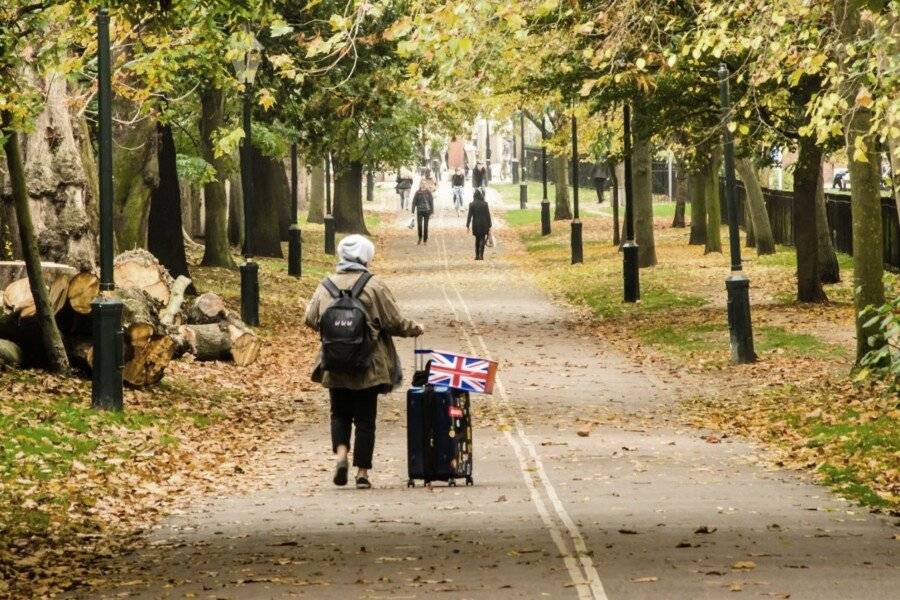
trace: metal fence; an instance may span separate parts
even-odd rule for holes
[[[852,206],[850,196],[846,194],[826,192],[826,211],[830,235],[836,250],[852,255],[853,251]],[[763,195],[772,229],[774,241],[779,244],[794,245],[794,227],[793,192],[763,188]],[[889,197],[881,197],[883,260],[886,267],[895,271],[900,270],[900,220],[894,200]],[[736,184],[738,200],[742,206],[746,207],[746,190],[739,180]],[[745,211],[741,211],[739,218],[740,225],[744,227]],[[723,205],[722,215],[723,223],[727,223],[727,211]],[[724,181],[721,181],[722,191],[724,200]]]

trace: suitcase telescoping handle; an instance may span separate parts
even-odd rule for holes
[[[414,339],[414,366],[415,370],[420,371],[424,370],[426,363],[426,357],[433,352],[431,349],[426,349],[421,347],[420,337],[416,336]]]

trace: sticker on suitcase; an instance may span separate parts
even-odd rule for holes
[[[448,410],[450,418],[463,418],[464,414],[463,410],[457,406],[450,406]]]

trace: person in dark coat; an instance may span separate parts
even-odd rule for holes
[[[597,161],[592,170],[592,178],[598,199],[598,205],[604,201],[604,192],[606,187],[606,183],[609,179],[610,174],[608,165],[603,161]]]
[[[484,190],[480,188],[475,188],[473,195],[473,201],[469,204],[467,219],[467,229],[470,229],[475,238],[475,242],[476,260],[483,260],[484,251],[492,224],[490,210],[484,196]]]
[[[472,184],[474,188],[484,188],[487,184],[487,173],[485,165],[482,161],[479,160],[474,168],[472,172]]]
[[[428,239],[428,223],[431,215],[434,209],[433,196],[431,190],[426,186],[420,186],[414,196],[411,204],[412,212],[416,214],[417,229],[418,235],[418,244],[427,243]]]

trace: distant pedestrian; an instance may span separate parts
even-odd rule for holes
[[[846,186],[845,178],[849,179],[847,170],[835,170],[833,177],[833,182],[832,187],[835,189],[844,190]]]
[[[488,180],[486,167],[484,161],[478,160],[472,172],[472,182],[473,188],[483,188],[487,186]]]
[[[473,195],[473,199],[468,208],[467,223],[467,227],[475,237],[475,260],[483,260],[484,256],[484,251],[492,225],[490,210],[485,198],[484,190],[480,188],[475,188]]]
[[[437,183],[433,177],[431,169],[425,169],[422,178],[420,182],[420,189],[425,189],[433,194],[437,188]]]
[[[418,244],[427,243],[428,239],[428,227],[429,221],[434,209],[434,205],[432,192],[426,188],[420,187],[416,192],[413,198],[411,205],[412,212],[416,215],[417,230],[418,236]]]
[[[395,189],[400,198],[400,209],[405,210],[406,206],[406,202],[409,196],[413,183],[413,178],[408,173],[401,169],[398,173],[396,186]]]
[[[604,200],[604,192],[606,188],[606,184],[610,176],[609,168],[605,161],[597,161],[592,170],[591,176],[598,199],[598,204],[602,204]]]
[[[459,169],[468,170],[468,158],[464,142],[455,135],[453,135],[445,153],[445,160],[448,169],[452,171]]]
[[[461,168],[457,168],[451,177],[452,198],[454,207],[458,214],[463,206],[464,200],[463,196],[464,192],[465,178],[464,174]]]
[[[329,390],[331,410],[331,438],[336,464],[333,483],[343,487],[348,481],[348,456],[351,444],[351,433],[354,428],[353,465],[357,468],[356,489],[370,489],[369,471],[372,467],[375,437],[378,394],[388,393],[402,381],[402,372],[392,336],[411,337],[422,335],[423,326],[402,317],[393,295],[380,278],[372,276],[369,270],[375,251],[373,243],[361,235],[350,235],[341,240],[337,249],[339,260],[335,273],[322,281],[307,304],[305,319],[306,325],[319,332],[322,344],[312,375],[313,380]]]

